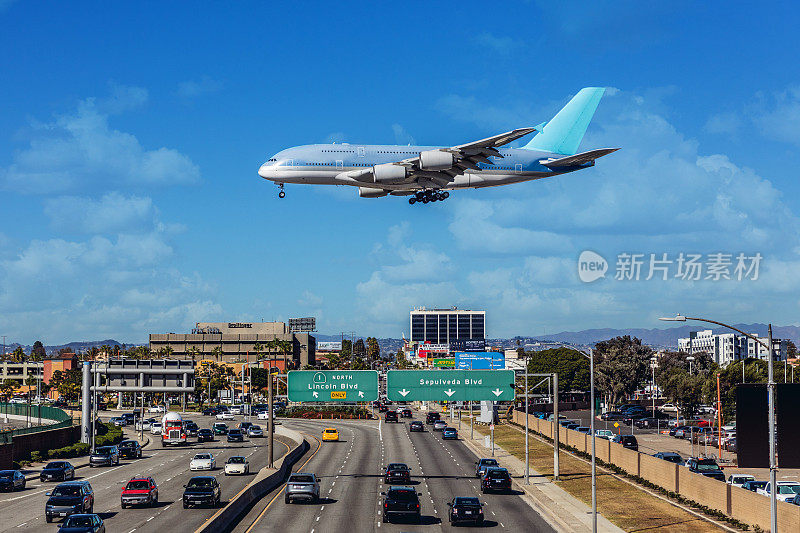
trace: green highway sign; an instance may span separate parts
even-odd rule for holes
[[[514,399],[514,389],[515,375],[513,370],[388,370],[387,375],[387,388],[388,398],[393,401],[481,401],[485,400],[510,401]]]
[[[288,400],[295,402],[351,402],[372,401],[378,399],[378,372],[371,370],[361,370],[357,371],[288,371]]]

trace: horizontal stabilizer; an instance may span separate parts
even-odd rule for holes
[[[557,159],[545,159],[538,161],[543,165],[552,169],[565,167],[569,167],[585,165],[589,163],[593,163],[597,159],[616,151],[620,148],[607,148],[605,149],[597,149]]]

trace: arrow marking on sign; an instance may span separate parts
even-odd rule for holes
[[[314,391],[312,393],[313,397],[316,397],[314,398],[318,397],[318,392]]]
[[[410,393],[411,391],[404,389],[398,391],[400,395],[401,394],[404,397]]]
[[[364,397],[364,395],[363,391],[359,391],[359,394],[358,392],[359,397]]]
[[[499,397],[502,393],[502,392],[498,387],[497,389],[490,391],[494,394]]]
[[[443,392],[448,395],[448,397],[452,396],[456,391],[451,390],[453,389],[449,389]]]

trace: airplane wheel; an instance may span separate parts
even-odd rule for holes
[[[278,198],[282,198],[281,199],[285,197],[285,193],[284,191],[280,191],[278,196],[280,197]]]
[[[444,191],[442,194],[443,198],[446,199],[450,196],[450,195],[448,191]]]
[[[426,195],[424,198],[423,196],[422,202],[425,204],[429,203],[431,201]]]
[[[411,198],[409,198],[409,204],[413,205],[414,204],[417,202],[417,199],[413,197]]]

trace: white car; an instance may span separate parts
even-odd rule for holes
[[[777,486],[776,499],[785,502],[794,498],[798,494],[800,494],[800,483],[792,481],[778,481]],[[757,490],[758,493],[764,495],[770,495],[771,488],[768,482],[765,487]]]
[[[160,405],[155,405],[157,406],[151,406],[148,410],[149,413],[163,413],[166,411],[165,410],[164,406]]]
[[[229,412],[234,415],[241,415],[243,409],[241,405],[234,405],[229,408]]]
[[[257,419],[262,420],[269,420],[269,412],[267,411],[263,412],[258,413],[257,418]]]
[[[249,464],[246,458],[242,456],[232,456],[225,462],[224,475],[244,475],[249,474]]]
[[[254,437],[263,437],[264,435],[263,431],[261,427],[257,425],[251,425],[247,430],[247,436],[251,438]]]
[[[135,424],[135,430],[150,431],[151,429],[152,423],[156,421],[153,419],[146,419],[142,421],[137,421]]]
[[[743,487],[744,483],[748,481],[755,481],[755,477],[751,475],[737,474],[731,474],[728,479],[727,483],[732,486]]]
[[[216,465],[215,460],[212,453],[197,453],[190,462],[190,470],[194,471],[197,470],[214,470]]]
[[[664,412],[677,412],[677,408],[674,404],[670,403],[665,403],[658,409]]]
[[[614,435],[613,431],[606,429],[596,429],[595,432],[595,437],[610,440],[614,437]]]
[[[162,424],[159,422],[153,422],[150,427],[150,431],[152,435],[161,435],[162,433]]]
[[[218,420],[234,420],[234,415],[229,412],[222,412],[218,414],[217,413],[216,418]]]

